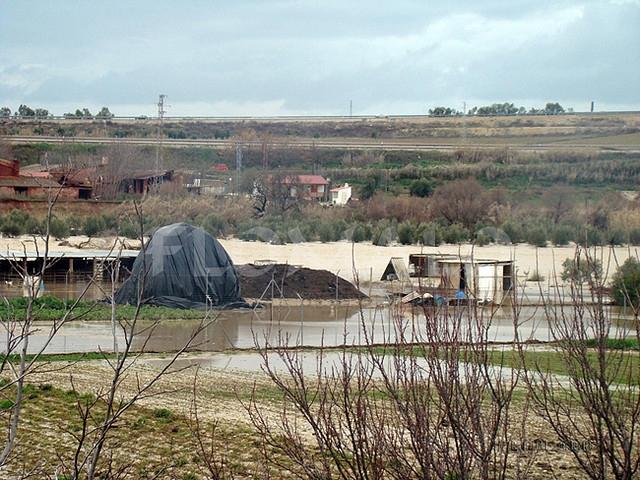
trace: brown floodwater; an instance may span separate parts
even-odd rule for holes
[[[424,328],[426,318],[418,311],[406,311],[401,315],[394,314],[387,303],[366,307],[360,312],[356,306],[339,305],[319,306],[301,305],[293,301],[286,305],[264,308],[253,311],[211,311],[204,328],[191,342],[190,350],[204,352],[224,351],[231,348],[251,348],[257,346],[285,344],[290,345],[319,346],[360,345],[368,343],[396,343],[399,330],[411,340],[410,332]],[[64,353],[114,351],[114,340],[110,322],[96,321],[74,321],[64,325],[46,347],[46,353]],[[200,325],[201,320],[164,320],[160,321],[139,321],[133,343],[133,350],[149,352],[172,352],[181,349],[191,338]],[[551,330],[543,309],[539,307],[524,307],[519,318],[518,334],[521,340],[533,339],[543,341],[552,340]],[[486,340],[497,342],[512,342],[515,334],[512,309],[503,308],[492,311],[487,307],[484,313],[486,322],[492,317]],[[51,323],[39,321],[30,338],[29,351],[34,354],[46,344]],[[612,336],[625,334],[625,322],[630,320],[629,311],[626,316],[622,308],[608,308],[607,313],[616,325],[611,333]],[[0,349],[6,349],[6,333],[4,324],[0,324]],[[116,337],[118,348],[122,349],[124,334],[118,330]],[[460,310],[449,310],[454,314]],[[564,313],[572,313],[567,308]]]

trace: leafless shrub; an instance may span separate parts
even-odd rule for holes
[[[426,306],[421,309],[422,315],[403,316],[398,308],[393,310],[393,331],[383,330],[383,344],[378,344],[374,334],[376,320],[371,324],[362,320],[360,335],[364,346],[348,346],[346,340],[337,352],[319,351],[315,371],[307,372],[302,352],[291,348],[291,339],[280,336],[274,346],[266,344],[262,351],[263,369],[284,397],[284,407],[276,417],[261,410],[255,400],[248,405],[248,412],[264,443],[264,451],[278,454],[266,457],[271,465],[287,470],[301,478],[375,479],[380,478],[410,479],[453,478],[501,479],[526,473],[527,462],[518,463],[520,454],[512,454],[509,445],[523,441],[524,430],[509,412],[519,377],[517,370],[493,365],[500,352],[491,350],[488,340],[493,310],[466,306]],[[285,366],[276,366],[276,360]]]
[[[477,222],[483,219],[486,213],[489,201],[480,183],[474,178],[469,178],[464,180],[458,180],[445,185],[436,189],[432,197],[433,205],[433,209],[436,216],[442,216],[452,223],[462,223],[465,227],[470,228]]]
[[[603,274],[590,275],[586,284],[575,281],[571,282],[568,295],[559,290],[552,292],[556,298],[555,305],[549,305],[549,297],[544,297],[545,313],[554,340],[553,349],[564,373],[560,375],[551,373],[550,363],[531,359],[524,347],[520,347],[521,360],[526,368],[525,380],[536,411],[551,427],[559,440],[573,455],[586,475],[592,479],[630,479],[636,476],[640,463],[640,432],[637,425],[640,420],[640,369],[636,343],[640,338],[640,326],[637,309],[631,309],[631,318],[618,317],[606,304],[605,291],[606,271],[615,258],[609,257]],[[575,258],[594,265],[593,271],[598,272],[595,266],[598,259],[595,251],[578,250]]]
[[[16,257],[7,257],[14,271],[26,287],[27,297],[24,319],[20,318],[12,311],[8,302],[4,299],[6,306],[6,315],[0,318],[0,323],[6,343],[0,365],[0,375],[7,375],[9,379],[0,386],[0,396],[11,405],[0,418],[6,429],[6,439],[0,453],[0,468],[11,460],[18,432],[24,397],[24,388],[28,378],[35,374],[52,368],[48,365],[38,361],[51,343],[60,329],[69,321],[78,317],[75,312],[76,302],[67,308],[61,319],[53,321],[41,345],[33,351],[30,347],[30,339],[37,330],[36,322],[40,308],[35,304],[45,274],[56,261],[49,256],[51,221],[55,205],[62,191],[62,187],[53,187],[49,183],[46,189],[47,211],[44,221],[44,233],[33,238],[37,257],[42,259],[35,271],[29,271],[26,262],[19,261]],[[88,282],[80,296],[81,298],[90,286]],[[27,247],[23,243],[23,255],[27,257]]]
[[[215,421],[208,426],[203,423],[199,416],[199,411],[197,391],[197,380],[198,376],[197,371],[194,380],[192,402],[189,416],[187,422],[190,433],[190,438],[195,453],[199,459],[198,467],[202,474],[212,480],[219,480],[233,478],[232,474],[227,467],[227,462],[221,447],[222,440],[217,433],[218,425]]]
[[[111,309],[111,322],[113,341],[113,355],[104,354],[104,360],[111,369],[111,378],[107,385],[98,385],[93,392],[95,399],[82,402],[82,392],[75,391],[80,421],[82,426],[79,434],[73,434],[76,446],[71,466],[62,458],[62,468],[66,471],[69,478],[91,480],[97,477],[111,479],[121,478],[124,471],[121,467],[114,467],[113,459],[119,446],[108,444],[111,431],[117,427],[124,414],[138,401],[171,392],[162,389],[159,385],[162,380],[169,375],[178,373],[184,369],[174,368],[175,361],[186,351],[193,346],[196,338],[210,323],[209,314],[205,315],[198,326],[191,333],[185,343],[169,357],[161,369],[145,378],[135,372],[135,367],[153,334],[155,326],[141,327],[138,321],[143,301],[144,287],[151,265],[147,264],[146,246],[143,242],[141,253],[143,260],[142,272],[138,281],[140,285],[135,313],[131,319],[117,319],[114,298],[116,280],[118,276],[117,269],[113,269],[110,285],[111,289],[108,296]],[[142,212],[136,204],[139,239],[143,239],[144,225]],[[144,339],[136,352],[133,349],[136,337]],[[133,385],[125,395],[123,387],[128,381]],[[122,334],[123,340],[118,340],[118,331]]]

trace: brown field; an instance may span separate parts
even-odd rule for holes
[[[266,135],[270,140],[323,139],[368,139],[374,142],[383,139],[408,140],[412,139],[440,143],[463,143],[463,131],[466,131],[467,141],[475,143],[490,141],[494,143],[539,143],[560,142],[637,145],[640,128],[640,112],[618,113],[572,114],[554,116],[530,115],[507,117],[400,117],[250,119],[165,119],[162,129],[166,138],[171,131],[183,131],[187,138],[208,139],[226,132],[231,138],[248,137],[259,139]],[[0,119],[0,135],[59,135],[59,127],[71,132],[71,136],[95,137],[114,136],[117,131],[126,132],[127,137],[156,137],[157,121],[153,119],[140,120],[116,119],[111,121],[66,119],[54,120],[34,120]]]

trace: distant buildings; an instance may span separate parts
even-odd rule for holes
[[[146,195],[153,185],[176,182],[182,183],[173,170],[136,170],[116,172],[112,171],[107,163],[86,167],[80,167],[73,165],[53,165],[46,167],[42,165],[31,165],[21,171],[18,160],[10,161],[0,159],[0,197],[17,199],[26,198],[45,198],[51,194],[63,199],[116,198],[118,194]]]

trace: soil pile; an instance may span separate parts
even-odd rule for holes
[[[284,298],[297,298],[298,293],[304,300],[331,300],[336,298],[336,275],[326,270],[318,270],[285,264],[270,264],[266,265],[244,264],[236,267],[240,279],[241,293],[244,297],[253,298],[260,298],[271,281],[274,280],[274,297],[281,297],[280,290]],[[353,284],[338,276],[338,299],[355,299],[365,297]],[[271,298],[271,286],[264,299]]]

